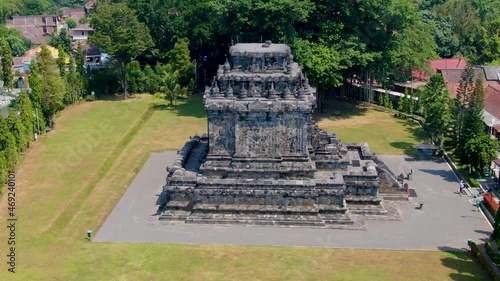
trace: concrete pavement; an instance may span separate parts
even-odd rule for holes
[[[156,213],[158,206],[154,204],[165,180],[165,166],[171,165],[176,156],[172,151],[152,155],[96,235],[93,242],[167,243],[257,245],[331,247],[340,248],[405,249],[432,250],[461,250],[467,248],[467,238],[477,241],[486,240],[491,230],[483,215],[473,205],[472,198],[458,195],[458,180],[445,161],[418,161],[402,156],[379,156],[393,171],[396,175],[414,170],[412,180],[408,182],[411,188],[415,190],[417,197],[396,205],[402,217],[402,221],[366,221],[367,230],[363,231],[292,227],[245,226],[173,224],[158,223]],[[423,209],[415,209],[419,202],[425,203]]]

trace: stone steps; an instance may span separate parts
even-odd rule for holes
[[[344,214],[334,214],[336,215],[328,214],[322,214],[321,216],[323,220],[326,224],[343,224],[341,225],[348,224],[354,224],[354,223],[348,215]]]
[[[168,210],[164,212],[163,212],[161,216],[159,218],[160,221],[184,221],[188,218],[191,213],[190,211],[174,210]]]
[[[197,213],[214,213],[239,214],[263,214],[261,215],[267,214],[271,215],[272,214],[278,215],[281,214],[286,215],[290,214],[299,215],[312,215],[314,216],[318,214],[319,210],[315,208],[311,207],[299,206],[291,206],[265,205],[247,205],[225,204],[197,204],[193,207],[193,211]]]
[[[186,219],[186,223],[216,224],[234,224],[257,225],[268,225],[291,226],[309,226],[324,227],[325,225],[324,221],[318,216],[305,216],[283,215],[247,215],[229,214],[207,213],[193,213]]]
[[[382,205],[356,205],[348,204],[348,208],[350,213],[352,214],[367,215],[386,215],[389,213],[384,208]]]

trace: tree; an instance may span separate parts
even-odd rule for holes
[[[5,156],[5,152],[0,150],[0,184],[6,183],[7,182],[8,170]]]
[[[20,12],[22,8],[22,2],[18,0],[2,0],[0,3],[0,24],[4,24],[8,18]]]
[[[12,134],[14,136],[18,153],[19,153],[25,149],[28,145],[27,145],[30,139],[28,137],[27,139],[26,127],[22,124],[21,119],[17,116],[16,115],[15,110],[11,108],[9,111],[7,119],[7,125],[9,130]]]
[[[433,28],[433,32],[434,40],[437,46],[437,52],[440,58],[451,58],[455,56],[459,50],[460,44],[459,40],[458,35],[453,33],[451,20],[447,18],[438,17],[435,12],[431,11],[421,11],[422,21],[432,26]]]
[[[9,44],[6,40],[2,40],[2,49],[3,55],[1,60],[2,68],[2,76],[4,83],[4,87],[8,89],[12,87],[13,80],[12,69],[12,60],[13,58],[11,50]]]
[[[341,70],[348,68],[342,64],[342,55],[338,49],[335,48],[338,46],[332,46],[324,42],[315,43],[307,40],[296,39],[293,44],[295,56],[300,64],[303,66],[305,71],[313,84],[318,87],[318,92],[320,92],[323,88],[340,86],[343,80]]]
[[[23,9],[21,10],[21,14],[26,15],[37,15],[52,14],[56,14],[58,9],[56,5],[51,1],[47,0],[23,0],[23,6],[22,4]]]
[[[38,65],[39,69],[38,73],[42,78],[37,90],[40,92],[40,106],[45,117],[50,121],[55,113],[64,107],[64,98],[66,91],[66,84],[62,78],[58,75],[58,71],[55,60],[53,59],[49,50],[44,46],[42,46],[40,54],[38,58]]]
[[[72,40],[70,36],[65,28],[63,28],[57,33],[52,35],[54,36],[49,40],[49,45],[53,47],[57,48],[62,45],[63,50],[67,53],[71,53],[72,51]]]
[[[475,137],[477,137],[485,133],[484,130],[483,112],[484,104],[484,93],[483,78],[481,74],[476,80],[474,84],[474,88],[467,100],[468,103],[464,112],[463,119],[463,136],[466,141]]]
[[[159,87],[159,79],[157,74],[152,68],[149,64],[144,67],[143,73],[144,73],[143,77],[145,86],[145,91],[151,93],[149,94],[153,94],[157,92]]]
[[[177,98],[183,95],[187,95],[187,88],[181,86],[179,82],[179,76],[178,72],[173,70],[173,65],[167,64],[163,69],[161,77],[161,84],[160,88],[161,92],[165,94],[165,98],[169,101],[171,106],[176,107],[176,103]]]
[[[402,96],[404,95],[400,95],[398,100],[397,107],[397,111],[400,111],[398,112],[403,113],[405,109],[405,101],[406,99]]]
[[[131,93],[135,93],[139,92],[139,88],[141,87],[142,88],[141,82],[143,79],[143,75],[139,62],[135,60],[134,60],[127,65],[127,78],[129,82],[129,88]]]
[[[146,25],[138,21],[134,11],[129,8],[123,3],[115,3],[101,2],[95,9],[92,16],[91,25],[96,31],[89,38],[90,44],[96,45],[109,54],[118,64],[124,99],[127,99],[127,84],[126,65],[133,59],[154,45],[149,30]]]
[[[478,51],[477,56],[477,63],[482,64],[487,64],[496,61],[500,60],[500,18],[499,18],[487,23],[483,26],[480,27],[479,39],[477,46]]]
[[[432,140],[435,144],[440,145],[448,128],[450,120],[450,103],[449,94],[443,79],[441,75],[434,74],[425,87],[419,99],[423,108],[423,113],[425,120],[424,125]]]
[[[316,6],[309,0],[302,1],[290,0],[283,0],[278,2],[261,0],[248,1],[234,0],[228,1],[209,1],[209,5],[214,18],[214,22],[219,24],[214,26],[220,34],[224,34],[243,41],[252,42],[257,42],[261,41],[261,37],[277,42],[290,41],[297,37],[297,31],[295,26],[297,23],[306,22]]]
[[[398,70],[404,70],[403,77],[404,82],[411,78],[412,72],[414,70],[428,71],[428,59],[435,58],[437,57],[436,51],[437,46],[432,35],[432,29],[431,25],[418,21],[413,25],[406,28],[395,35],[394,47],[388,46],[391,65],[391,69]]]
[[[66,56],[64,51],[61,45],[59,45],[58,50],[57,64],[59,71],[59,75],[63,77],[65,75],[66,71]]]
[[[195,69],[194,63],[191,59],[189,49],[189,40],[185,38],[178,39],[173,48],[169,53],[170,63],[175,70],[178,71],[178,79],[181,86],[185,87],[189,87],[194,91],[194,79]]]
[[[25,147],[29,147],[30,140],[33,138],[34,130],[34,117],[35,111],[32,102],[29,97],[26,91],[21,91],[18,105],[18,109],[20,112],[20,119],[22,124],[25,128],[26,139],[27,141]]]
[[[449,0],[441,4],[434,7],[433,9],[436,13],[438,17],[451,21],[451,26],[453,33],[457,36],[460,43],[459,46],[459,52],[462,56],[469,57],[475,54],[475,43],[480,25],[480,19],[478,11],[475,8],[472,0]]]
[[[0,25],[0,38],[4,39],[8,42],[12,52],[12,55],[16,57],[19,56],[23,56],[27,50],[31,47],[31,41],[23,37],[21,33],[17,30],[13,28],[8,28],[4,25]],[[0,45],[0,55],[4,54],[2,53]]]
[[[468,140],[465,146],[465,152],[468,156],[470,162],[469,163],[474,169],[476,171],[484,172],[484,169],[488,167],[492,160],[496,158],[497,154],[498,140],[491,138],[488,134],[483,134],[479,136]]]
[[[468,163],[468,157],[464,150],[467,142],[471,139],[481,136],[484,132],[484,125],[482,116],[484,104],[484,99],[483,76],[481,75],[474,81],[474,69],[469,64],[462,75],[453,108],[455,143],[455,153],[459,158],[461,163]]]
[[[8,170],[13,170],[17,161],[19,154],[15,138],[11,132],[10,132],[8,124],[0,113],[0,131],[5,133],[0,134],[0,152],[4,152],[5,161],[5,165]]]
[[[76,27],[77,25],[76,21],[72,18],[69,18],[65,20],[69,29],[72,29]]]
[[[77,46],[77,48],[75,56],[75,60],[76,72],[81,73],[79,74],[83,76],[85,71],[84,68],[84,56],[80,41],[78,41]]]
[[[75,71],[75,61],[73,57],[71,57],[67,75],[66,76],[66,84],[68,85],[67,89],[68,89],[66,101],[67,104],[76,104],[79,100],[82,95],[83,95],[85,87],[85,81],[83,77],[80,72]]]

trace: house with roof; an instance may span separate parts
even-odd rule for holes
[[[22,73],[28,74],[31,62],[32,59],[36,59],[39,55],[41,51],[42,46],[38,46],[36,47],[31,49],[26,52],[24,56],[20,57],[14,57],[13,60],[13,70]],[[58,49],[47,45],[46,48],[50,51],[52,58],[56,59],[60,56],[59,55]],[[65,62],[66,64],[70,64],[70,59],[66,54]]]
[[[9,28],[14,28],[20,31],[23,36],[31,41],[35,44],[46,44],[54,32],[59,32],[60,29],[64,27],[62,18],[56,15],[32,15],[28,16],[14,16],[10,19],[7,20],[6,25]]]
[[[91,34],[95,31],[89,24],[79,24],[74,28],[69,30],[69,34],[72,36],[72,40],[75,44],[79,41],[86,41]]]
[[[430,68],[432,71],[432,73],[437,73],[441,69],[465,69],[467,66],[467,62],[462,58],[439,58],[441,59],[430,60],[429,63]],[[430,75],[422,71],[416,70],[412,72],[414,82],[415,81],[427,81],[430,79]]]
[[[91,0],[87,2],[86,2],[84,6],[85,13],[88,15],[95,5],[96,5],[97,1],[98,0]]]
[[[490,134],[500,139],[500,83],[495,84],[491,83],[485,87],[484,94],[484,102],[483,119],[485,123],[488,128]]]
[[[64,7],[60,9],[62,13],[62,18],[65,20],[69,18],[72,18],[76,22],[78,23],[80,19],[84,18],[86,15],[85,9],[83,8],[72,8]]]
[[[483,120],[488,131],[492,135],[500,139],[500,66],[479,66],[473,68],[474,74],[474,80],[483,77],[484,93],[484,97]],[[448,90],[451,98],[456,98],[461,78],[466,66],[461,67],[463,68],[439,69],[437,70],[442,76]]]

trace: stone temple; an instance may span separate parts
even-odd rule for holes
[[[290,48],[284,44],[267,43],[236,44],[230,48],[230,59],[220,66],[211,86],[206,88],[204,102],[208,117],[208,134],[195,135],[181,149],[173,166],[168,168],[167,182],[164,188],[160,221],[175,221],[189,223],[247,224],[328,227],[356,225],[364,217],[387,217],[388,213],[379,195],[379,187],[381,183],[381,173],[366,143],[342,143],[335,134],[319,129],[312,118],[316,100],[316,91],[309,84],[299,65],[293,59]]]

